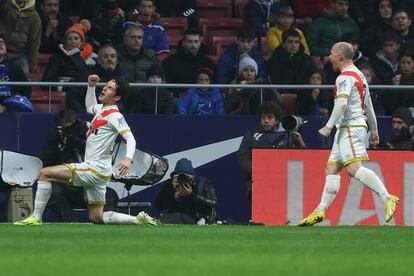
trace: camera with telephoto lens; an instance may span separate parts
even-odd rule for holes
[[[306,123],[308,123],[302,117],[291,115],[284,117],[281,122],[284,129],[288,131],[298,131],[299,128]]]
[[[177,178],[178,187],[179,186],[191,186],[192,181],[190,177],[184,174],[179,174]]]

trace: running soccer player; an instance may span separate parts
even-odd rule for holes
[[[369,160],[365,145],[368,126],[371,132],[370,143],[376,146],[379,142],[376,117],[371,100],[367,82],[363,74],[352,62],[354,52],[351,45],[345,42],[339,42],[332,46],[329,58],[333,65],[334,70],[341,73],[336,80],[334,89],[335,99],[334,109],[326,125],[318,131],[324,138],[329,136],[333,127],[336,126],[336,132],[331,153],[328,160],[326,168],[326,180],[320,203],[312,213],[299,222],[299,226],[310,226],[322,221],[325,219],[325,212],[334,199],[340,187],[340,172],[344,166],[349,176],[353,177],[373,191],[383,200],[385,208],[385,221],[389,222],[394,215],[395,209],[399,202],[399,198],[388,193],[384,185],[376,174],[371,170],[361,165],[363,160]]]
[[[52,186],[51,182],[55,181],[71,185],[83,187],[88,205],[89,220],[94,223],[117,224],[133,224],[158,225],[157,221],[144,212],[140,212],[136,217],[114,212],[104,212],[106,185],[112,176],[121,177],[126,174],[130,167],[135,150],[136,143],[133,135],[123,116],[118,110],[117,103],[127,96],[129,83],[122,78],[117,77],[108,82],[99,96],[101,104],[97,104],[95,93],[95,88],[100,79],[97,75],[89,75],[88,80],[88,87],[85,101],[87,112],[95,115],[86,136],[85,162],[81,163],[75,163],[46,167],[41,170],[38,179],[38,186],[35,199],[34,212],[27,218],[14,224],[19,225],[41,225],[43,212],[50,197]],[[122,136],[126,141],[126,153],[125,157],[118,166],[118,172],[112,172],[112,159],[111,150],[118,135]]]

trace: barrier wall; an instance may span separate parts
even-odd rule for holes
[[[325,166],[330,150],[289,150],[255,149],[253,153],[253,178],[252,217],[253,221],[263,223],[267,225],[296,225],[305,216],[312,212],[319,203],[325,180]],[[364,165],[375,171],[386,186],[389,192],[398,196],[401,201],[394,219],[390,221],[388,225],[414,225],[414,151],[379,151],[369,150],[370,161]],[[381,225],[385,223],[384,217],[385,215],[383,202],[375,193],[370,191],[358,181],[349,177],[344,170],[341,175],[341,185],[339,193],[327,212],[327,219],[321,225]]]
[[[228,219],[239,222],[244,222],[250,219],[250,203],[246,198],[244,187],[244,177],[236,164],[235,155],[243,135],[247,130],[259,124],[257,116],[208,117],[197,117],[127,114],[126,119],[132,130],[140,147],[154,153],[165,157],[169,160],[170,168],[165,177],[168,177],[177,160],[182,157],[186,157],[192,160],[197,173],[207,177],[212,180],[217,192],[219,200],[219,214],[222,219]],[[36,156],[40,156],[46,136],[55,128],[54,113],[1,113],[0,118],[0,147],[7,150],[15,151]],[[326,118],[322,119],[318,117],[306,117],[308,123],[303,126],[302,134],[308,146],[314,148],[329,147],[330,139],[321,138],[316,132],[325,122]],[[131,192],[133,193],[132,200],[152,202],[163,184],[150,187],[140,187],[134,186]],[[379,118],[379,124],[380,132],[385,139],[389,136],[391,123],[389,118]],[[127,195],[122,185],[113,186],[122,199]],[[91,116],[80,114],[83,119],[91,120]],[[154,209],[149,210],[153,215],[158,212]]]

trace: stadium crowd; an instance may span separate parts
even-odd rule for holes
[[[261,84],[333,84],[336,77],[328,58],[330,46],[339,41],[345,41],[354,45],[355,55],[354,62],[368,74],[372,84],[397,85],[412,85],[414,35],[411,19],[413,7],[410,1],[398,0],[363,1],[347,0],[306,1],[292,0],[277,1],[269,0],[230,0],[224,1],[190,0],[160,1],[148,0],[100,0],[86,1],[50,0],[1,0],[0,5],[0,36],[7,50],[7,57],[2,60],[1,81],[26,79],[15,77],[16,68],[24,72],[29,81],[86,81],[88,74],[97,73],[104,80],[121,74],[131,82],[153,82],[148,75],[157,65],[160,72],[160,83]],[[144,113],[174,113],[184,115],[224,115],[255,114],[257,109],[247,110],[256,96],[251,89],[234,90],[186,89],[175,88],[162,91],[160,101],[170,103],[168,108],[143,107],[140,101],[147,98],[146,105],[153,105],[155,94],[152,89],[134,89],[121,110],[125,112]],[[302,115],[328,115],[333,106],[333,94],[319,89],[272,91],[267,90],[265,100],[279,103],[285,111]],[[391,116],[398,107],[414,108],[414,94],[405,90],[386,90],[382,91],[371,91],[377,114]],[[84,93],[73,87],[64,87],[66,106],[78,112],[85,112],[83,105]],[[198,71],[209,69],[208,81],[200,82]],[[7,86],[2,86],[2,97],[18,93]],[[249,71],[256,76],[245,79],[240,75],[243,70]],[[322,80],[318,82],[311,81],[311,76],[316,75]],[[30,94],[23,90],[21,94],[30,98]],[[40,87],[33,87],[35,95]],[[251,58],[246,66],[246,55]],[[39,90],[50,89],[46,85]]]

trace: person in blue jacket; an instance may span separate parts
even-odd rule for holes
[[[245,27],[238,31],[237,36],[237,41],[229,46],[224,53],[219,59],[217,66],[216,75],[216,82],[219,84],[230,84],[238,75],[240,58],[243,54],[247,54],[254,59],[257,64],[258,68],[257,77],[268,80],[267,66],[266,68],[266,61],[258,47],[254,46],[256,39],[256,33],[253,28]]]
[[[217,88],[192,88],[188,90],[186,95],[178,99],[177,104],[177,113],[181,115],[199,115],[203,116],[220,115],[225,115],[222,96],[220,90]],[[213,71],[206,67],[199,69],[197,73],[197,84],[209,84],[213,81],[214,75]]]

